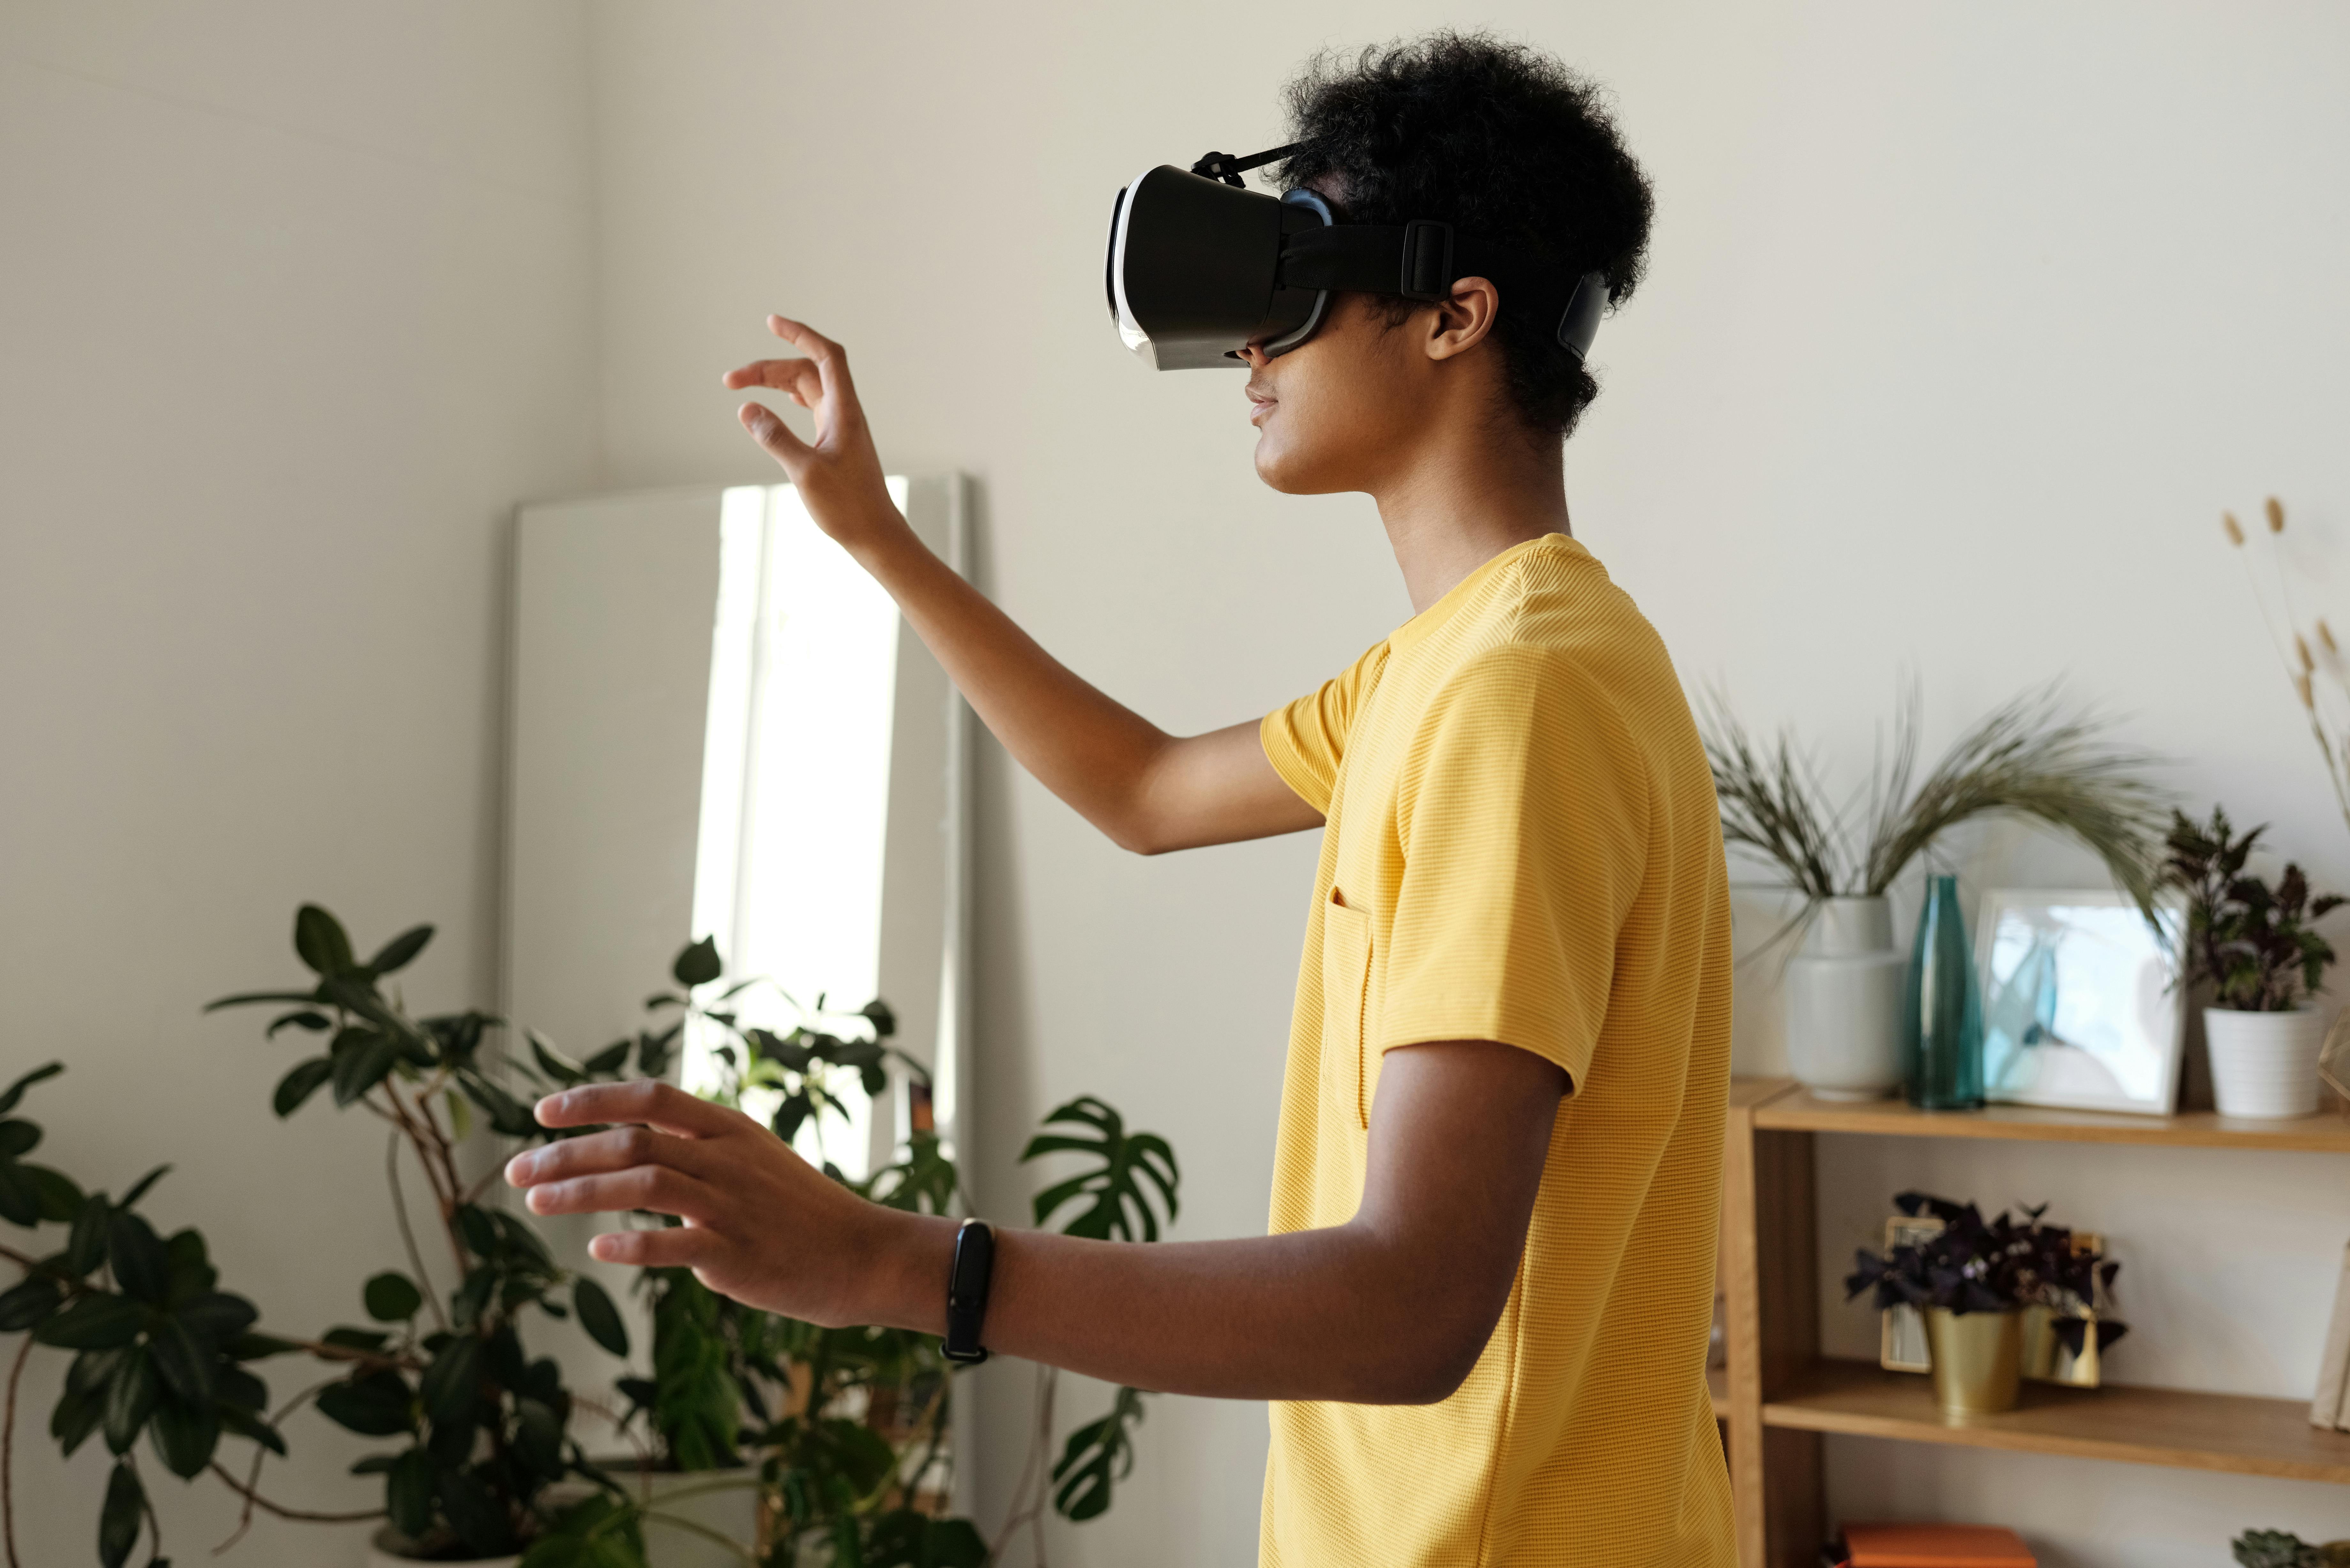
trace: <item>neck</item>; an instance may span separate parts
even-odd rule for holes
[[[1552,442],[1529,442],[1513,431],[1492,428],[1492,421],[1479,420],[1453,424],[1460,437],[1419,453],[1373,493],[1415,613],[1425,610],[1488,560],[1522,543],[1550,534],[1571,534],[1564,485],[1563,452]]]

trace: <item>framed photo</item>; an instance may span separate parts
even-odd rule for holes
[[[1978,921],[1978,967],[1983,999],[1985,1095],[1992,1102],[2168,1116],[2175,1106],[2183,1044],[2184,1006],[2175,984],[2177,943],[2185,925],[2184,899],[2172,896],[2158,903],[2159,935],[2126,895],[2110,890],[1997,889],[1986,894]]]
[[[1915,1308],[1903,1303],[1882,1310],[1880,1324],[1880,1366],[1887,1370],[1924,1374],[1931,1372],[1930,1354],[1922,1314]],[[1885,1223],[1884,1248],[1888,1256],[1896,1246],[1923,1242],[1943,1230],[1943,1221],[1929,1215],[1912,1216],[1889,1216]]]

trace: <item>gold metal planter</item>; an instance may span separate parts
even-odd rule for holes
[[[1947,1419],[2012,1410],[2017,1403],[2022,1368],[2022,1316],[2018,1312],[1956,1314],[1938,1307],[1924,1314],[1932,1365],[1931,1371],[1937,1399]]]

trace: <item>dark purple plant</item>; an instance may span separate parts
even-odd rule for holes
[[[2290,1012],[2317,989],[2337,955],[2310,925],[2345,902],[2339,895],[2311,896],[2308,880],[2298,865],[2288,863],[2273,889],[2263,878],[2244,873],[2246,864],[2266,828],[2258,826],[2236,837],[2222,809],[2215,806],[2210,824],[2200,826],[2175,810],[2164,879],[2189,895],[2182,979],[2188,986],[2209,980],[2220,1008],[2250,1012]]]
[[[1879,1309],[1906,1304],[1922,1310],[1939,1308],[1958,1314],[2010,1312],[2038,1303],[2053,1309],[2054,1332],[2076,1355],[2085,1346],[2088,1320],[2075,1314],[2111,1284],[2121,1265],[2094,1251],[2076,1250],[2071,1229],[2040,1223],[2046,1205],[2025,1209],[2021,1221],[2004,1210],[1988,1221],[1976,1207],[1911,1190],[1896,1196],[1895,1205],[1906,1216],[1929,1213],[1942,1221],[1942,1230],[1929,1238],[1895,1246],[1882,1255],[1862,1249],[1856,1253],[1856,1269],[1846,1280],[1848,1300],[1873,1289]],[[2121,1338],[2127,1329],[2121,1322],[2100,1317],[2096,1324],[2100,1350]]]

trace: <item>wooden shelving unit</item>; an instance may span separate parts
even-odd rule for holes
[[[1775,1085],[1777,1092],[1752,1104],[1755,1127],[1769,1131],[1817,1131],[1908,1137],[2238,1148],[2254,1150],[2350,1153],[2350,1117],[2331,1114],[2280,1122],[2225,1118],[2208,1111],[2160,1116],[1996,1106],[1971,1112],[1925,1112],[1899,1101],[1856,1103],[1825,1101],[1782,1080],[1752,1080],[1748,1092],[1758,1093]]]
[[[1826,1133],[2350,1154],[2350,1116],[2334,1114],[2283,1123],[2234,1121],[2204,1112],[2157,1118],[2005,1106],[1964,1113],[1922,1113],[1898,1102],[1846,1104],[1819,1100],[1784,1079],[1734,1082],[1726,1149],[1721,1268],[1724,1289],[1728,1366],[1711,1374],[1731,1466],[1742,1568],[1813,1568],[1826,1525],[1820,1438],[1832,1433],[2350,1484],[2350,1435],[2311,1428],[2304,1402],[2126,1386],[2076,1391],[2029,1385],[2021,1408],[1953,1424],[1940,1417],[1928,1378],[1820,1356],[1813,1140]]]

